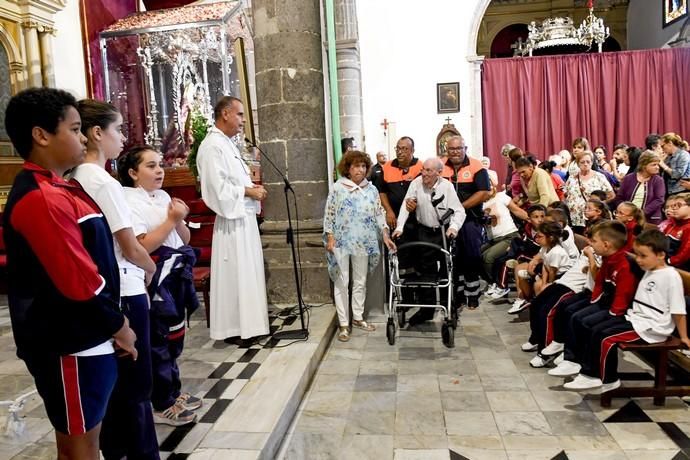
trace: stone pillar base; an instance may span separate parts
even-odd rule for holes
[[[266,270],[267,295],[269,303],[296,303],[296,290],[291,248],[287,241],[285,229],[287,225],[279,226],[276,222],[271,222],[267,229],[267,223],[262,225],[264,232],[262,236],[264,259]],[[304,223],[300,223],[300,229],[298,255],[298,262],[301,262],[301,284],[303,300],[308,303],[319,304],[332,301],[332,287],[328,273],[324,247],[321,238],[321,230],[313,228],[303,229]]]

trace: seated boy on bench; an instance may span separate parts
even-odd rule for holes
[[[666,264],[666,256],[668,249],[668,241],[664,234],[655,228],[641,232],[636,239],[633,247],[637,264],[646,272],[638,285],[632,305],[623,316],[614,316],[595,325],[591,331],[589,347],[580,371],[573,381],[565,384],[564,389],[585,390],[600,388],[602,392],[612,390],[620,386],[617,370],[618,359],[617,352],[617,344],[624,342],[660,343],[666,341],[676,328],[683,343],[690,348],[690,340],[687,335],[685,303],[681,278],[676,269]]]

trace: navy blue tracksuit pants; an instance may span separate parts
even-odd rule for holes
[[[591,305],[591,291],[585,290],[574,295],[563,301],[557,310],[553,319],[553,340],[565,344],[564,351],[564,360],[574,361],[573,351],[569,349],[568,339],[573,335],[570,331],[571,325],[571,319],[574,314],[580,310]],[[571,342],[575,339],[571,338]]]
[[[537,344],[540,351],[553,340],[553,334],[549,329],[549,316],[553,316],[556,309],[568,299],[575,295],[571,289],[564,285],[556,283],[552,283],[547,287],[529,303],[530,321],[531,332],[529,342],[533,344]]]
[[[179,395],[181,387],[180,372],[176,361],[182,353],[184,345],[185,329],[185,323],[171,331],[169,327],[154,316],[151,320],[151,344],[153,379],[153,387],[151,401],[156,411],[163,411],[172,406]]]
[[[590,334],[590,341],[587,354],[582,363],[581,373],[591,377],[600,378],[605,383],[610,383],[618,380],[617,366],[618,362],[618,349],[617,344],[625,342],[637,342],[642,340],[633,327],[632,323],[626,320],[624,316],[612,316],[593,325]]]
[[[485,231],[483,225],[473,220],[468,217],[461,228],[458,235],[458,241],[455,247],[454,270],[457,282],[456,290],[461,303],[464,299],[468,305],[478,306],[478,300],[480,293],[480,285],[479,281],[482,270],[481,248],[485,241]]]
[[[135,362],[129,356],[118,358],[118,378],[109,402],[100,435],[100,448],[106,460],[119,460],[126,456],[128,460],[159,460],[159,451],[150,400],[152,387],[149,311],[148,297],[143,295],[121,297],[122,310],[137,337],[135,345],[138,352],[138,358]]]

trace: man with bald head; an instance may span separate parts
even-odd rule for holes
[[[465,211],[460,202],[453,186],[449,181],[441,177],[443,163],[437,158],[431,158],[424,161],[421,176],[411,182],[404,199],[404,203],[397,218],[397,226],[393,234],[393,239],[402,236],[406,230],[406,223],[410,212],[415,212],[418,224],[416,230],[416,235],[407,235],[406,241],[424,241],[443,246],[443,231],[448,238],[453,238],[457,235],[465,220]],[[431,274],[445,276],[445,260],[441,260],[441,252],[427,249],[423,249],[418,251],[414,258],[414,265],[415,271],[421,274]],[[434,310],[429,308],[422,308],[409,319],[409,324],[413,326],[433,318]],[[421,302],[426,304],[435,303],[435,292],[430,289],[422,289],[419,293]],[[443,227],[439,222],[439,216],[443,216],[449,209],[453,211],[447,224]],[[434,208],[432,201],[438,202]]]
[[[467,154],[467,149],[464,139],[460,136],[452,136],[447,141],[446,149],[448,157],[442,173],[443,177],[450,179],[459,199],[466,211],[467,218],[461,230],[456,247],[456,263],[454,267],[457,275],[457,302],[466,305],[470,310],[479,307],[481,259],[481,246],[485,236],[483,205],[490,197],[491,184],[487,170],[483,168],[481,163],[478,159],[472,158]]]
[[[379,183],[383,173],[383,167],[387,161],[387,157],[386,152],[380,151],[376,153],[376,163],[373,165],[369,174],[368,180],[374,184],[375,186],[378,181]]]

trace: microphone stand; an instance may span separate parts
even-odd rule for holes
[[[285,339],[286,340],[294,340],[307,339],[309,335],[309,331],[305,326],[304,313],[305,307],[302,295],[301,285],[297,263],[295,242],[294,241],[294,233],[289,202],[289,196],[288,192],[292,192],[294,198],[294,190],[286,176],[283,173],[258,145],[245,138],[245,142],[251,146],[257,148],[262,155],[284,181],[284,193],[286,205],[288,221],[288,227],[286,232],[287,242],[291,245],[292,258],[297,298],[301,325],[301,329],[275,332],[272,337],[277,340]]]

